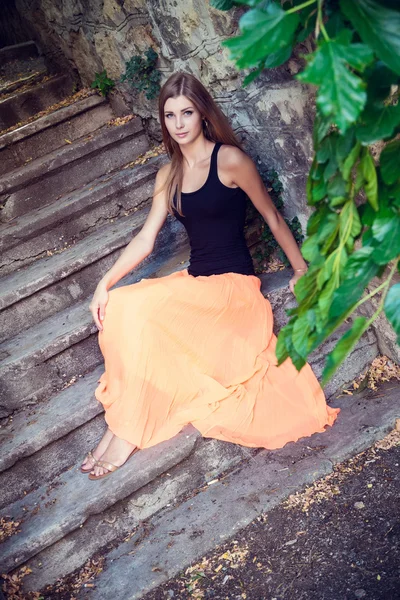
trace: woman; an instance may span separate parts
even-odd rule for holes
[[[142,229],[99,283],[89,306],[99,331],[99,343],[105,359],[105,369],[95,393],[97,398],[104,406],[108,429],[96,449],[88,454],[80,469],[92,479],[104,478],[124,464],[130,455],[174,436],[188,423],[192,423],[203,435],[254,447],[277,448],[332,425],[339,411],[326,405],[323,392],[308,364],[298,373],[289,359],[277,368],[275,350],[276,339],[272,332],[273,319],[270,304],[262,295],[243,233],[247,195],[264,218],[294,269],[290,290],[307,269],[293,236],[271,200],[253,162],[242,150],[226,118],[201,83],[189,73],[174,73],[164,85],[159,96],[159,114],[164,143],[171,161],[157,172],[152,208]],[[170,212],[186,226],[191,246],[190,268],[157,279],[147,279],[109,292],[110,288],[152,252],[156,238]]]

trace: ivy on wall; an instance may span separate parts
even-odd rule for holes
[[[135,55],[125,64],[126,72],[121,78],[121,82],[129,82],[131,86],[140,92],[143,91],[149,100],[154,99],[158,94],[160,90],[160,85],[161,73],[156,66],[158,55],[151,46],[144,52],[145,56]]]
[[[296,283],[295,290],[298,306],[288,312],[290,319],[278,336],[277,355],[280,364],[290,355],[297,369],[301,369],[310,354],[351,316],[352,324],[327,357],[322,382],[327,382],[360,338],[383,310],[400,340],[400,283],[393,284],[394,275],[400,268],[400,139],[396,138],[400,130],[400,9],[399,2],[392,0],[295,0],[281,4],[271,0],[210,0],[211,6],[224,11],[239,6],[249,8],[239,19],[240,34],[223,42],[239,69],[252,69],[242,84],[247,85],[265,69],[277,67],[288,60],[296,43],[312,37],[314,50],[306,56],[304,69],[295,76],[298,80],[316,87],[316,113],[313,136],[314,156],[307,183],[307,200],[314,210],[307,224],[307,239],[302,247],[302,254],[309,263],[309,271]],[[357,309],[376,294],[381,294],[378,307],[370,318],[357,315]],[[383,145],[378,164],[374,161],[371,144]],[[376,276],[381,282],[368,295],[363,291]]]

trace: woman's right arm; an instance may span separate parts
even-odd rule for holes
[[[98,284],[91,302],[90,307],[92,315],[97,327],[101,331],[105,314],[105,310],[108,300],[108,290],[133,269],[148,256],[151,254],[158,234],[166,220],[168,213],[166,188],[162,189],[166,180],[169,171],[170,163],[160,168],[156,176],[152,206],[144,225],[140,231],[127,246],[113,266],[103,277]]]

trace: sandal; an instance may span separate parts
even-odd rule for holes
[[[90,468],[88,469],[83,468],[83,464],[81,465],[80,470],[83,474],[90,473],[93,469],[98,463],[98,460],[94,457],[93,452],[94,450],[91,451],[89,451],[84,462],[88,461],[89,460],[91,464]]]
[[[108,469],[106,473],[97,476],[91,473],[89,475],[89,480],[96,480],[104,478],[108,476],[117,470],[124,466],[131,456],[137,452],[141,448],[136,447],[129,455],[125,462],[121,466],[116,466],[106,461],[97,460],[95,466],[99,466]]]

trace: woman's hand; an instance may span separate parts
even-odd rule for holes
[[[307,272],[307,269],[305,269],[300,272],[295,272],[292,278],[290,279],[289,284],[290,291],[294,294],[294,289],[295,285],[300,278]]]
[[[89,307],[93,317],[95,323],[99,331],[103,330],[102,322],[104,319],[106,306],[108,302],[109,293],[105,285],[100,281],[96,289]]]

